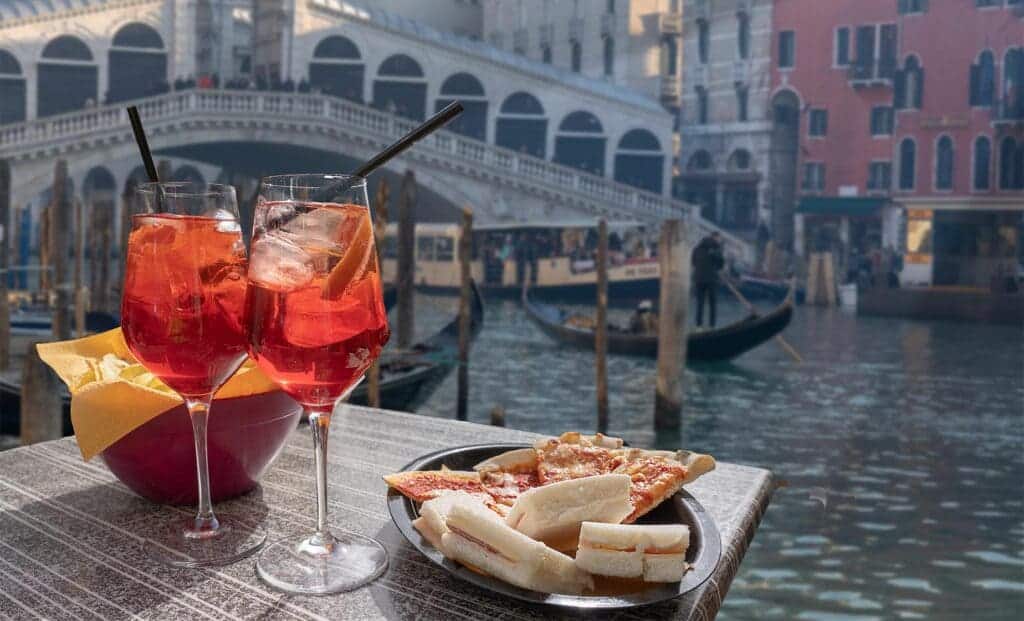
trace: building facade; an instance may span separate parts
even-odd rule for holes
[[[826,249],[838,255],[841,268],[857,257],[887,246],[906,255],[901,280],[916,284],[987,286],[996,271],[1014,269],[1021,252],[1020,235],[1024,198],[1024,9],[1020,0],[977,0],[958,2],[867,0],[822,3],[809,0],[775,0],[772,18],[772,164],[769,181],[776,237],[784,246],[790,237],[797,254]],[[784,229],[792,212],[793,230]]]
[[[703,216],[740,235],[753,236],[759,223],[769,218],[767,183],[771,149],[771,127],[768,102],[771,90],[771,52],[772,4],[770,0],[687,0],[684,5],[682,114],[680,118],[681,148],[674,192],[688,202],[700,205]]]
[[[483,0],[483,37],[491,45],[536,61],[620,86],[662,102],[666,109],[676,115],[680,107],[682,0]]]

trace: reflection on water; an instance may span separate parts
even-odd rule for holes
[[[636,445],[687,448],[712,453],[720,459],[770,468],[789,485],[777,492],[723,608],[720,619],[1009,619],[1024,616],[1024,351],[1019,328],[852,317],[839,311],[800,307],[785,336],[804,356],[805,364],[796,364],[771,343],[742,357],[733,364],[687,372],[684,426],[678,437],[657,437],[652,429],[654,361],[609,357],[611,432]],[[486,423],[492,406],[504,406],[509,427],[547,433],[594,428],[593,355],[559,346],[536,329],[514,302],[490,302],[484,330],[473,345],[470,366],[470,420]],[[457,307],[453,298],[419,296],[417,334],[427,334],[444,323]],[[446,418],[454,415],[455,375],[450,376],[420,412]],[[725,319],[738,317],[740,309],[726,305]],[[621,310],[610,315],[624,322]]]

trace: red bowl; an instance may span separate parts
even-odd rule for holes
[[[302,408],[283,392],[274,391],[251,396],[214,400],[208,424],[208,449],[211,495],[214,502],[241,495],[254,487],[284,446],[290,434],[297,426]],[[195,505],[198,501],[196,468],[192,428],[187,409],[182,405],[161,414],[128,434],[102,453],[104,461],[117,478],[136,493],[157,503],[187,505]]]

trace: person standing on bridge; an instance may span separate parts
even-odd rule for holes
[[[714,329],[716,322],[716,313],[719,272],[724,266],[725,262],[719,233],[715,231],[709,236],[704,237],[694,249],[691,256],[694,284],[697,301],[696,324],[698,328],[702,327],[704,302],[707,301],[709,309],[709,326]]]

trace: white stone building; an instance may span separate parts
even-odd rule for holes
[[[770,221],[768,210],[769,197],[768,184],[772,124],[770,114],[772,1],[765,0],[686,0],[684,8],[683,43],[683,92],[682,96],[680,174],[675,181],[674,192],[689,202],[701,205],[703,215],[727,229],[752,236],[760,221]]]

